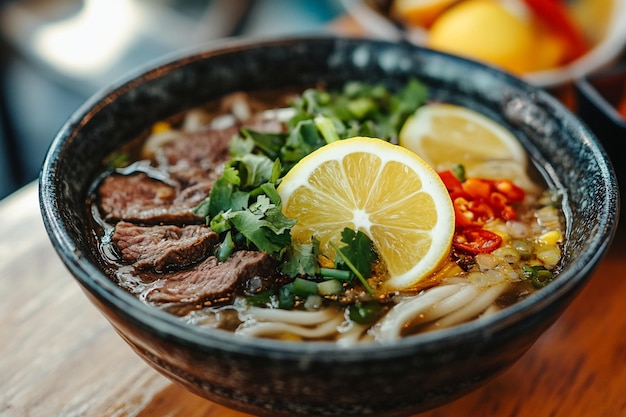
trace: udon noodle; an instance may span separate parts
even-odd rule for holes
[[[278,255],[262,249],[247,235],[227,225],[231,209],[209,216],[217,197],[213,190],[226,176],[232,160],[237,160],[238,173],[245,171],[244,161],[252,160],[255,148],[271,163],[281,157],[270,147],[277,143],[284,149],[293,141],[294,130],[307,128],[294,122],[302,113],[313,94],[328,98],[326,90],[319,88],[296,94],[290,92],[238,93],[155,124],[141,137],[106,160],[107,169],[95,183],[88,204],[103,265],[118,284],[145,302],[176,315],[192,325],[223,329],[245,337],[260,337],[299,341],[332,341],[343,346],[365,341],[387,343],[406,336],[453,326],[490,315],[526,297],[553,279],[558,273],[563,235],[563,221],[558,194],[546,188],[535,171],[533,188],[526,187],[524,199],[515,203],[516,218],[490,218],[482,228],[501,237],[501,244],[485,253],[472,253],[453,247],[449,259],[441,269],[412,288],[383,294],[368,294],[357,280],[330,280],[299,271],[288,275],[284,268],[284,251]],[[365,129],[393,142],[398,129],[389,133],[375,130],[380,118],[351,114],[352,121],[336,116],[350,129],[338,130],[339,136],[348,137],[351,129],[361,132]],[[348,105],[345,101],[347,87],[335,97],[335,104]],[[314,283],[313,292],[297,290],[296,285]],[[265,166],[260,157],[254,156],[255,166]],[[383,89],[387,101],[394,94]],[[414,111],[423,101],[414,104],[408,111]],[[292,145],[290,155],[300,150]],[[365,92],[375,90],[366,85]],[[249,178],[257,173],[247,172]]]

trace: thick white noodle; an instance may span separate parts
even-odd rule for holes
[[[390,310],[382,320],[372,330],[376,340],[383,342],[399,339],[401,336],[401,332],[406,323],[417,317],[438,302],[458,292],[465,284],[454,284],[436,287],[418,295],[413,297],[409,297],[401,301]]]
[[[509,284],[505,283],[485,288],[479,288],[469,283],[455,283],[434,288],[426,291],[422,294],[404,299],[391,309],[388,313],[372,330],[372,334],[376,340],[383,343],[401,338],[401,332],[408,325],[417,325],[431,323],[423,330],[433,330],[447,327],[467,321],[488,311],[496,299],[506,288]]]
[[[338,316],[333,319],[319,324],[313,327],[309,327],[282,322],[264,322],[252,321],[246,322],[239,326],[235,332],[236,334],[254,337],[273,336],[283,334],[288,334],[297,335],[303,338],[313,339],[322,338],[336,335],[337,331],[337,327],[343,321],[343,317]]]
[[[457,310],[435,322],[428,326],[425,330],[433,330],[447,327],[467,321],[484,313],[492,307],[495,301],[509,285],[508,283],[502,283],[485,289],[481,289],[477,297],[474,298]]]
[[[240,319],[245,322],[251,320],[267,322],[273,321],[306,326],[317,325],[329,320],[334,314],[334,313],[328,310],[310,311],[292,311],[281,309],[250,307],[240,313]]]

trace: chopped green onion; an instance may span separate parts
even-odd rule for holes
[[[272,298],[272,291],[266,291],[255,294],[249,295],[245,298],[248,305],[259,306],[266,305],[270,303]]]
[[[317,115],[314,119],[315,124],[322,135],[327,144],[340,140],[336,127],[332,119],[328,117],[321,115]]]
[[[293,283],[289,283],[279,288],[278,295],[278,304],[279,308],[284,309],[290,309],[294,307],[295,303],[295,295],[293,291]]]
[[[345,281],[351,281],[354,276],[352,272],[353,271],[334,269],[336,268],[319,268],[319,272],[322,277],[326,279],[327,278],[340,280]]]
[[[331,280],[324,281],[317,284],[317,290],[320,295],[334,295],[339,294],[343,292],[343,287],[340,281],[336,279],[329,279]]]
[[[353,99],[348,101],[347,106],[352,115],[357,119],[361,119],[365,117],[369,112],[376,110],[376,104],[371,98],[364,97]]]
[[[350,319],[359,324],[368,324],[373,322],[379,318],[381,311],[381,306],[379,302],[373,301],[358,303],[348,306],[348,314]]]
[[[318,293],[318,288],[317,283],[298,277],[293,282],[293,293],[298,296],[302,297],[306,297],[310,295],[314,295]]]
[[[545,286],[549,282],[553,279],[553,275],[551,271],[544,269],[539,269],[533,277],[531,281],[532,285],[536,288],[541,288]]]
[[[306,299],[303,306],[307,310],[315,310],[319,309],[322,304],[323,300],[319,295],[309,295]]]
[[[544,267],[539,265],[539,266],[522,266],[522,272],[524,279],[528,280],[535,288],[541,288],[543,287],[552,280],[554,276],[552,272],[548,270]]]

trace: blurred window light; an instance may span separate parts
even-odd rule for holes
[[[73,16],[41,27],[34,33],[33,46],[36,52],[45,60],[56,66],[64,72],[78,76],[82,76],[86,73],[96,73],[101,72],[118,59],[125,51],[128,44],[134,38],[141,16],[133,0],[83,0],[82,8]]]

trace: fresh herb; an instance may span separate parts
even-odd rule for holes
[[[369,324],[375,322],[380,316],[382,312],[382,307],[380,303],[376,301],[369,301],[365,302],[361,302],[353,304],[348,307],[348,315],[351,320],[359,324]]]
[[[356,136],[377,137],[397,144],[399,131],[406,120],[415,110],[426,102],[427,92],[425,85],[416,80],[410,80],[396,94],[382,84],[372,84],[361,82],[349,82],[339,91],[330,91],[319,89],[307,89],[293,101],[292,106],[295,110],[295,114],[287,123],[288,133],[263,133],[248,129],[243,129],[240,136],[231,143],[231,151],[238,156],[251,152],[262,154],[272,160],[279,159],[282,165],[284,174],[302,158],[317,149],[331,142]]]
[[[317,274],[319,269],[318,257],[319,253],[319,243],[314,237],[311,243],[305,244],[294,241],[288,250],[285,262],[282,265],[281,269],[283,273],[291,277],[302,276],[306,275],[313,276]]]
[[[535,288],[541,288],[548,284],[554,277],[553,273],[545,268],[546,267],[539,265],[534,266],[522,266],[522,277],[526,280],[530,282]]]
[[[371,276],[372,266],[377,260],[378,256],[374,249],[371,241],[367,235],[360,231],[355,231],[349,228],[345,228],[342,232],[342,242],[347,244],[340,248],[335,244],[331,242],[331,244],[335,250],[338,256],[336,264],[338,269],[349,269],[361,282],[369,294],[373,295],[375,293],[366,280]]]
[[[366,234],[360,231],[355,231],[346,227],[341,234],[342,237],[341,242],[347,244],[341,248],[341,260],[338,260],[338,264],[347,263],[352,264],[357,271],[365,278],[369,278],[371,274],[372,266],[377,260],[378,256],[374,249],[372,242]]]
[[[125,167],[129,165],[131,160],[131,155],[126,151],[122,150],[122,151],[115,152],[110,155],[106,162],[108,169],[113,170]]]

